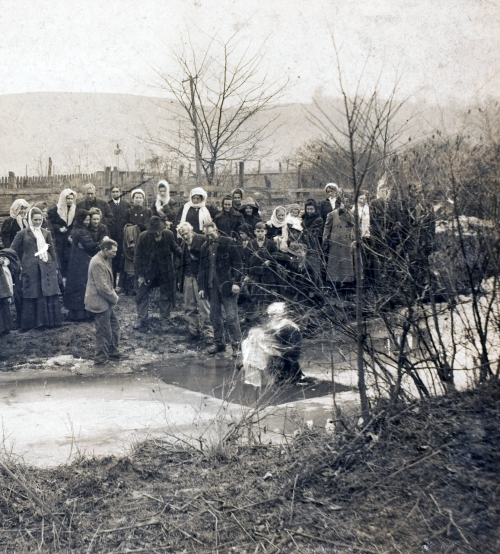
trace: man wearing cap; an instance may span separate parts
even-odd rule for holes
[[[82,187],[85,195],[85,199],[77,203],[76,209],[83,209],[88,211],[92,208],[99,208],[102,214],[103,222],[109,229],[113,227],[114,219],[113,214],[109,205],[106,201],[102,200],[96,198],[96,188],[92,183],[88,183]]]
[[[175,301],[175,269],[173,259],[173,255],[179,258],[181,254],[181,250],[176,241],[172,232],[163,228],[161,219],[157,216],[152,216],[148,223],[148,229],[140,234],[135,253],[134,262],[135,274],[138,280],[139,287],[136,298],[139,323],[136,329],[142,332],[146,332],[148,328],[148,318],[149,298],[151,290],[156,287],[160,288],[159,308],[162,325],[171,320],[170,310]]]

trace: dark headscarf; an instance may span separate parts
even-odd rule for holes
[[[77,209],[75,215],[75,221],[77,225],[77,227],[84,227],[84,222],[88,215],[89,215],[89,211],[84,209]]]
[[[243,232],[247,235],[250,239],[254,237],[254,233],[252,228],[253,227],[246,223],[244,223],[240,225],[238,229],[238,233]]]
[[[310,198],[305,201],[305,211],[302,217],[303,223],[304,228],[308,228],[314,221],[316,219],[321,216],[317,202],[314,199]],[[314,214],[308,214],[307,212],[307,206],[314,206]]]

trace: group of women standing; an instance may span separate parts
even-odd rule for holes
[[[60,297],[63,294],[63,304],[68,310],[67,320],[76,321],[88,319],[89,315],[83,307],[89,261],[99,250],[99,244],[108,233],[107,227],[102,223],[102,212],[97,208],[86,210],[76,208],[77,193],[69,188],[60,193],[57,205],[47,211],[43,206],[30,208],[29,203],[22,199],[16,200],[11,207],[10,216],[3,223],[1,232],[3,247],[0,251],[0,334],[17,327],[22,331],[62,325]],[[9,305],[13,300],[16,306],[17,322],[12,321]]]
[[[91,316],[83,307],[89,261],[99,250],[100,243],[105,236],[112,236],[103,221],[103,214],[99,208],[84,209],[76,207],[77,193],[69,188],[60,193],[57,205],[48,210],[31,207],[24,199],[18,199],[12,204],[9,217],[3,223],[1,233],[3,248],[0,252],[0,333],[13,327],[15,322],[9,321],[7,303],[14,298],[18,319],[17,324],[21,330],[61,325],[60,294],[70,321],[83,321]],[[253,241],[267,262],[265,269],[256,271],[262,283],[273,275],[268,266],[273,259],[282,275],[287,270],[306,276],[306,282],[321,289],[325,281],[342,286],[354,282],[354,273],[351,249],[353,224],[352,211],[344,206],[341,189],[331,182],[325,188],[328,198],[319,204],[313,199],[306,200],[302,215],[299,204],[275,207],[267,223],[261,222],[258,205],[240,189],[233,190],[233,210],[240,214],[242,243]],[[134,293],[137,288],[134,264],[135,251],[139,237],[153,215],[160,217],[163,226],[174,229],[184,222],[191,224],[195,233],[202,234],[204,224],[215,219],[218,210],[207,204],[207,194],[200,186],[192,189],[188,202],[175,212],[168,183],[160,180],[157,189],[157,196],[151,208],[145,206],[145,193],[140,187],[131,192],[132,205],[126,209],[119,226],[123,249],[119,286],[125,293]]]
[[[268,238],[276,242],[280,258],[285,266],[300,267],[308,274],[307,283],[316,285],[312,289],[319,290],[325,285],[335,286],[337,290],[348,289],[352,286],[355,278],[352,249],[354,224],[352,208],[345,206],[342,189],[332,182],[325,186],[327,198],[319,204],[313,199],[309,199],[305,202],[304,211],[300,216],[300,207],[297,203],[287,207],[279,206],[274,209],[271,217],[266,224]],[[300,258],[305,256],[305,260],[300,264]]]

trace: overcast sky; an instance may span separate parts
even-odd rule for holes
[[[370,54],[369,72],[376,73],[383,64],[386,83],[392,83],[397,70],[403,77],[403,92],[431,100],[435,94],[444,101],[451,97],[468,101],[480,94],[496,94],[500,86],[500,8],[496,0],[163,0],[24,0],[3,0],[0,15],[0,94],[46,91],[152,94],[149,84],[154,80],[149,65],[168,71],[167,50],[180,39],[182,29],[189,27],[202,48],[208,35],[218,32],[223,38],[246,22],[240,38],[242,45],[251,40],[257,45],[267,36],[267,58],[271,74],[289,76],[290,84],[286,100],[308,102],[315,93],[332,94],[333,73],[333,50],[329,33],[335,34],[337,44],[342,47],[343,66],[350,75],[358,75],[366,58]]]

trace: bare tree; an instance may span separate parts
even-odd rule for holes
[[[338,49],[332,36],[333,47],[336,57],[337,82],[342,101],[339,105],[333,104],[333,112],[326,111],[315,99],[315,111],[309,110],[308,117],[315,124],[325,137],[325,145],[334,150],[339,161],[337,165],[353,192],[354,208],[354,225],[355,245],[354,252],[356,287],[357,364],[362,417],[366,423],[369,416],[369,406],[366,388],[364,361],[365,339],[365,330],[363,314],[364,304],[360,221],[358,214],[358,199],[368,178],[375,173],[382,175],[385,171],[385,159],[397,149],[404,125],[396,125],[396,118],[405,101],[397,99],[398,78],[390,91],[384,96],[380,95],[381,75],[372,87],[365,88],[364,77],[364,69],[357,81],[354,92],[350,92],[346,83],[346,73],[342,66]]]
[[[161,102],[157,104],[164,116],[164,122],[174,119],[177,123],[174,130],[171,125],[154,135],[148,131],[147,141],[162,151],[195,164],[197,179],[204,175],[208,185],[217,184],[216,168],[230,163],[234,160],[250,160],[270,154],[264,142],[276,128],[277,115],[272,114],[273,106],[280,98],[286,84],[279,79],[271,80],[263,69],[265,60],[264,44],[255,50],[249,45],[243,52],[240,31],[236,31],[227,41],[216,36],[210,39],[205,50],[200,53],[189,40],[171,53],[173,71],[154,69],[160,81],[158,88],[162,93],[175,100],[175,103]]]

